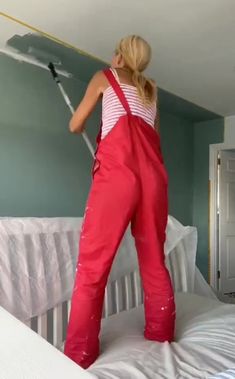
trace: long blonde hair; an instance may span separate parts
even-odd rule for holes
[[[143,75],[143,72],[147,67],[151,59],[151,47],[144,39],[139,36],[135,35],[131,35],[124,38],[120,41],[116,49],[116,54],[120,54],[124,61],[126,68],[129,69],[132,74],[132,79],[133,83],[136,87],[139,95],[144,104],[149,105],[155,101],[156,93],[154,82]]]

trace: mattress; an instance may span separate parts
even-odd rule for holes
[[[121,313],[103,321],[102,342],[102,353],[96,362],[87,371],[102,379],[165,379],[182,379],[207,378],[214,374],[235,366],[235,305],[222,303],[218,301],[193,294],[179,293],[176,297],[177,314],[175,343],[159,343],[145,340],[142,333],[144,325],[143,307]]]
[[[31,330],[3,309],[0,306],[0,336],[1,340],[0,347],[0,379],[66,379],[95,379],[94,376],[81,368]]]

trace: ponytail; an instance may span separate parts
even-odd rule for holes
[[[147,78],[140,72],[136,70],[132,72],[132,80],[135,87],[137,88],[138,94],[142,101],[145,105],[151,105],[156,99],[156,90],[155,85],[153,81]]]
[[[132,80],[138,91],[139,96],[145,105],[151,105],[156,99],[156,90],[154,82],[144,76],[142,73],[147,67],[151,59],[151,47],[144,39],[139,36],[135,35],[131,35],[122,39],[119,43],[117,47],[116,52],[120,54],[124,60],[126,66],[132,74]]]

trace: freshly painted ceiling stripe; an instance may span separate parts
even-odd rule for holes
[[[0,12],[0,16],[4,17],[29,29],[44,36],[53,41],[68,48],[72,49],[76,51],[80,54],[86,56],[104,63],[107,64],[107,62],[103,61],[103,60],[76,47],[54,36],[35,27],[6,13]]]

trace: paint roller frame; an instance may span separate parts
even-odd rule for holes
[[[64,98],[65,102],[69,109],[72,115],[73,115],[75,111],[71,103],[70,99],[67,94],[62,85],[60,79],[53,63],[51,61],[48,65],[48,69],[50,70],[51,74],[59,89],[61,93],[63,98]],[[89,138],[86,133],[87,132],[82,132],[82,136],[92,156],[92,158],[95,158],[95,154],[93,146],[89,139]]]
[[[48,64],[49,59],[47,59],[46,63],[42,63],[38,58],[32,57],[28,54],[21,53],[14,49],[7,47],[9,48],[0,48],[0,56],[1,54],[3,55],[11,58],[19,62],[19,63],[23,62],[40,68],[46,70],[48,70]],[[60,69],[56,71],[58,73],[62,76],[63,76],[67,78],[71,78],[72,74]],[[38,53],[38,48],[37,51]]]
[[[58,72],[63,76],[71,79],[72,75],[64,71],[60,70],[57,72],[53,63],[51,62],[47,65],[39,61],[45,61],[47,58],[47,63],[51,57],[52,58],[51,54],[45,53],[38,49],[34,49],[33,47],[29,47],[28,54],[32,53],[32,52],[36,53],[36,58],[29,57],[29,55],[20,53],[18,51],[14,51],[14,49],[0,49],[0,53],[15,59],[20,62],[25,62],[47,70],[48,68],[51,73],[53,78],[57,84],[66,104],[73,115],[75,111],[67,94],[64,89],[62,85],[59,77]],[[86,132],[82,132],[82,136],[93,158],[95,158],[95,152],[92,144],[87,136]],[[61,60],[60,62],[56,56],[59,65],[61,65]],[[54,60],[54,55],[53,58]]]

